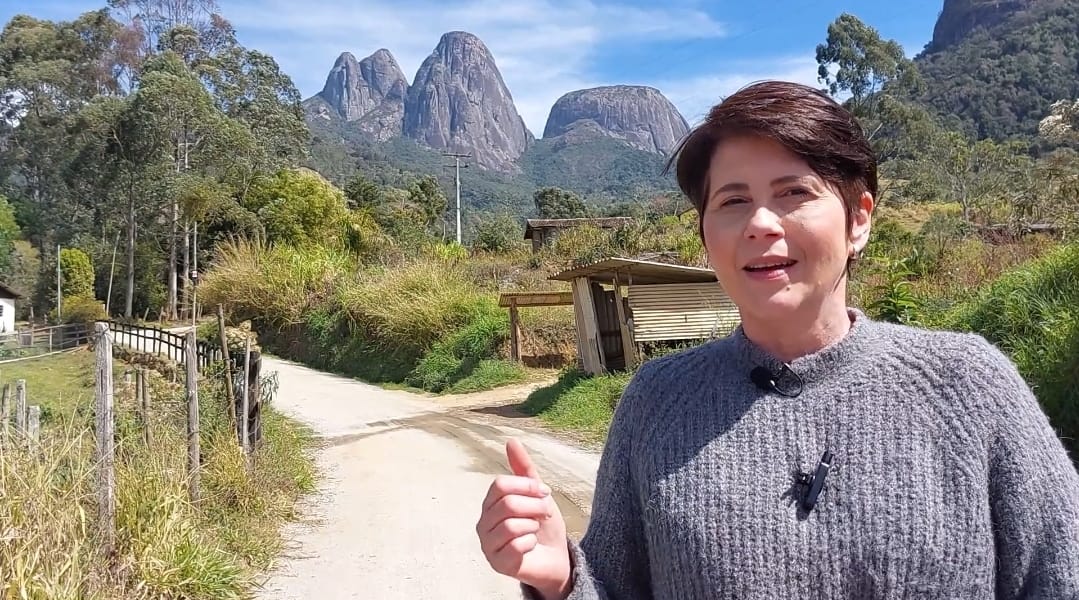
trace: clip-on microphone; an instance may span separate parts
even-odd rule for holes
[[[815,474],[811,475],[804,473],[798,475],[797,482],[809,486],[809,488],[803,497],[802,506],[808,511],[812,511],[823,488],[825,478],[829,471],[832,464],[833,455],[830,451],[826,450],[821,458]]]
[[[788,366],[784,365],[784,369],[788,371],[794,376],[797,381],[796,389],[792,391],[785,390],[779,387],[777,383],[777,376],[764,366],[758,366],[752,369],[750,373],[750,379],[760,389],[773,392],[788,397],[797,397],[801,393],[803,385],[801,377],[792,369]]]

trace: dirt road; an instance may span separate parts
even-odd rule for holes
[[[521,439],[556,494],[573,536],[579,537],[586,524],[599,455],[563,443],[509,416],[491,405],[507,403],[506,391],[454,398],[432,398],[392,391],[323,373],[289,362],[264,358],[263,374],[277,370],[280,386],[275,402],[278,409],[312,426],[323,439],[317,458],[322,477],[320,490],[301,506],[306,521],[286,527],[289,548],[256,597],[265,600],[279,600],[364,598],[369,600],[466,599],[500,600],[521,598],[516,582],[491,571],[480,550],[474,529],[483,497],[494,474],[507,472],[504,445],[510,435]],[[528,388],[516,388],[516,402],[526,397]]]

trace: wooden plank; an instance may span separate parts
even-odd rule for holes
[[[566,291],[546,292],[538,291],[536,292],[505,292],[500,295],[499,302],[499,307],[508,308],[514,301],[519,308],[537,306],[568,306],[573,304],[573,291]]]
[[[511,299],[510,309],[509,307],[510,321],[511,345],[510,350],[511,360],[517,362],[521,361],[520,348],[520,338],[519,313],[516,299]]]
[[[10,384],[4,383],[2,393],[2,399],[0,399],[0,443],[6,442],[9,436],[10,416],[10,407],[11,391]]]
[[[623,302],[622,290],[618,274],[616,271],[613,284],[614,295],[616,302],[616,309],[619,323],[625,366],[627,370],[631,370],[637,365],[637,359],[632,334],[629,327]]]
[[[579,324],[578,329],[583,367],[586,372],[592,374],[601,374],[605,372],[604,364],[600,354],[598,325],[595,313],[594,302],[588,278],[583,277],[573,280],[575,290],[575,305],[578,309]]]

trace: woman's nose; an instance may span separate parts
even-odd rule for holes
[[[781,219],[775,212],[766,206],[758,206],[753,208],[746,225],[745,232],[746,237],[751,238],[782,235]]]

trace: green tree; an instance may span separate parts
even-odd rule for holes
[[[63,248],[60,253],[61,291],[64,297],[94,298],[94,269],[89,256],[79,248]]]
[[[249,197],[249,209],[256,213],[264,224],[269,240],[298,245],[326,243],[331,244],[343,243],[351,222],[345,200],[344,193],[314,171],[302,168],[281,171],[266,181],[255,186]]]
[[[15,249],[14,243],[20,237],[21,233],[15,218],[14,208],[3,195],[0,195],[0,281],[5,281],[11,274]]]
[[[410,203],[423,215],[425,230],[431,231],[445,212],[447,207],[447,200],[434,176],[426,175],[410,184],[408,191]]]
[[[383,201],[383,194],[381,186],[373,182],[362,174],[357,174],[351,179],[347,183],[344,191],[350,208],[355,209],[360,209],[373,210],[379,207]]]
[[[854,107],[863,108],[888,85],[901,87],[909,91],[923,85],[913,62],[906,58],[902,46],[895,41],[882,39],[878,31],[851,14],[843,13],[829,26],[826,42],[817,46],[818,79],[827,85],[831,94],[849,93]]]
[[[548,187],[537,190],[534,194],[533,199],[537,214],[542,218],[554,219],[569,218],[580,218],[589,216],[589,212],[580,197],[573,192],[554,187]]]
[[[500,213],[490,218],[484,219],[476,228],[473,243],[473,248],[493,252],[503,252],[511,249],[520,244],[523,238],[523,232],[520,224],[517,219],[507,213]]]

